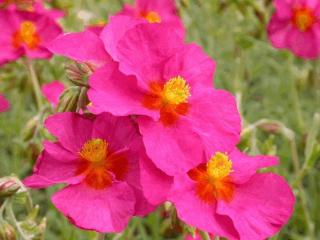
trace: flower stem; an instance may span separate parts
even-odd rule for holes
[[[29,237],[25,235],[24,231],[21,229],[20,225],[19,225],[12,208],[12,199],[10,199],[6,207],[6,212],[8,215],[8,217],[11,222],[15,227],[20,235],[22,240],[28,240],[29,238]]]
[[[210,236],[207,232],[201,231],[199,233],[201,236],[202,240],[211,240]]]
[[[38,109],[40,110],[42,107],[42,96],[39,81],[37,76],[33,65],[31,60],[27,58],[25,62],[27,68],[29,73],[29,77],[32,83],[35,96]]]
[[[96,240],[104,240],[106,235],[103,233],[97,233],[97,235]]]

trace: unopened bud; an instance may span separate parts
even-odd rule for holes
[[[260,127],[260,128],[269,133],[271,133],[275,134],[280,132],[281,128],[280,124],[276,123],[263,123],[265,124],[261,124]]]
[[[9,197],[15,194],[20,188],[21,187],[16,178],[12,177],[2,177],[4,178],[0,178],[0,198],[4,198]]]
[[[59,103],[57,107],[57,111],[60,112],[76,111],[78,103],[78,100],[81,92],[81,88],[79,87],[71,87],[65,91],[60,98],[60,99]]]
[[[39,121],[40,119],[38,115],[28,121],[26,125],[22,131],[22,139],[25,141],[27,141],[31,139],[34,135],[39,124]]]
[[[3,240],[15,240],[17,239],[16,236],[15,230],[11,225],[6,222],[2,222],[1,224],[0,222],[0,239]]]
[[[88,77],[94,72],[95,68],[95,66],[91,64],[87,63],[70,62],[66,67],[66,70],[67,76],[71,82],[77,86],[83,86],[88,87]]]

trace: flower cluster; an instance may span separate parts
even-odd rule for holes
[[[283,178],[273,173],[259,173],[260,169],[276,165],[279,161],[275,156],[248,156],[237,149],[240,138],[241,120],[235,99],[229,92],[213,88],[213,78],[216,64],[197,44],[185,42],[185,30],[178,16],[174,0],[137,0],[134,6],[125,6],[123,10],[111,17],[107,25],[98,31],[90,29],[80,32],[60,35],[48,45],[47,41],[60,32],[53,19],[46,16],[35,18],[32,13],[22,13],[18,11],[13,15],[11,10],[5,10],[6,17],[0,21],[0,25],[11,24],[10,20],[14,17],[18,23],[17,29],[6,31],[1,41],[8,45],[7,51],[0,53],[2,63],[23,54],[32,57],[49,57],[48,49],[54,53],[91,66],[92,72],[89,78],[88,109],[78,113],[66,112],[53,115],[46,120],[45,127],[58,141],[44,143],[44,149],[38,159],[32,175],[23,181],[28,187],[42,188],[61,183],[68,185],[51,198],[55,206],[78,227],[99,232],[122,232],[132,216],[144,216],[166,201],[172,202],[180,219],[191,226],[214,235],[235,239],[265,239],[277,233],[291,216],[295,200],[291,189]],[[55,105],[64,86],[58,86],[55,93],[42,90]]]

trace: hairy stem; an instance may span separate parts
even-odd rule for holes
[[[33,88],[36,100],[36,103],[39,110],[42,108],[42,96],[39,81],[36,73],[32,62],[31,60],[27,58],[25,61],[25,63],[29,73],[29,77],[32,83]]]

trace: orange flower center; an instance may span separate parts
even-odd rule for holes
[[[292,21],[295,26],[300,30],[298,31],[304,32],[308,31],[314,24],[316,21],[316,17],[314,13],[311,9],[307,8],[303,7],[305,8],[298,8],[294,10],[293,18]]]
[[[25,45],[26,46],[30,49],[36,49],[39,45],[41,41],[41,40],[37,32],[37,28],[35,24],[33,22],[29,21],[24,21],[20,24],[20,28],[13,36],[13,46],[17,48],[21,47],[21,45]]]
[[[142,12],[140,13],[141,17],[145,19],[150,23],[161,23],[161,17],[157,12],[153,11],[148,11],[150,12]]]
[[[98,138],[96,139],[92,139],[88,141],[83,145],[81,150],[79,154],[80,159],[82,160],[77,170],[77,174],[85,174],[85,182],[91,187],[95,189],[103,189],[111,185],[114,178],[117,180],[123,180],[128,170],[128,163],[126,157],[122,154],[116,153],[112,153],[109,149],[107,141]]]
[[[206,203],[213,203],[219,200],[223,200],[229,202],[232,200],[234,191],[234,185],[231,180],[230,175],[232,171],[232,162],[225,153],[218,152],[214,155],[213,155],[207,164],[202,164],[196,168],[191,170],[188,174],[190,178],[196,182],[196,192],[199,198]]]
[[[164,125],[168,125],[172,124],[176,122],[180,115],[185,115],[188,110],[188,100],[191,95],[190,92],[190,87],[187,83],[185,79],[180,76],[178,76],[170,79],[165,83],[152,82],[150,85],[150,93],[146,95],[143,101],[144,106],[150,109],[160,110],[160,119]]]

